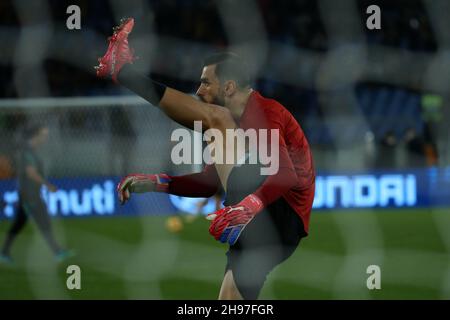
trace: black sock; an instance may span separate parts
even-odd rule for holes
[[[166,90],[166,86],[158,82],[154,81],[138,72],[134,69],[132,65],[128,64],[123,66],[119,73],[118,78],[119,83],[137,94],[152,104],[156,106],[158,105]]]

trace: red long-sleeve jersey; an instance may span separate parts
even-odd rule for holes
[[[253,91],[249,99],[239,122],[239,127],[245,130],[250,129],[267,129],[268,137],[267,141],[271,142],[270,129],[279,129],[279,169],[276,174],[268,176],[254,194],[260,198],[266,207],[282,196],[301,218],[307,234],[308,233],[310,216],[314,194],[315,173],[312,156],[308,142],[299,124],[288,110],[275,100],[263,97],[257,91]],[[207,165],[202,172],[183,176],[172,176],[169,186],[169,193],[182,196],[193,197],[210,197],[216,193],[220,185],[220,181],[214,165]]]

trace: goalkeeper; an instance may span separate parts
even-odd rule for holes
[[[197,94],[201,101],[143,76],[133,68],[134,56],[128,44],[128,35],[133,30],[134,20],[130,18],[121,23],[110,39],[107,51],[96,68],[98,77],[109,78],[133,91],[163,111],[173,120],[189,128],[194,128],[194,121],[202,121],[204,130],[213,129],[219,130],[225,136],[228,129],[277,129],[279,134],[279,169],[276,174],[265,176],[260,174],[261,164],[247,164],[239,165],[215,163],[206,166],[202,172],[181,176],[171,176],[164,174],[135,174],[124,177],[117,187],[121,203],[125,203],[132,193],[153,192],[164,192],[187,197],[209,197],[215,194],[222,184],[226,194],[224,208],[208,216],[211,221],[209,231],[216,240],[229,244],[225,273],[218,299],[256,299],[269,273],[295,251],[301,239],[308,234],[309,221],[314,196],[315,176],[311,152],[305,136],[299,124],[283,106],[274,100],[265,98],[250,87],[250,80],[244,63],[237,55],[229,53],[216,54],[205,60]],[[223,138],[222,153],[230,152],[230,147]]]

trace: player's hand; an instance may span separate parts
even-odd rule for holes
[[[223,208],[212,214],[209,214],[206,218],[213,221],[212,222],[209,229],[209,233],[217,240],[223,243],[227,242],[231,245],[235,244],[243,230],[247,225],[263,208],[263,203],[256,195],[252,194],[243,199],[239,204]]]
[[[168,189],[170,181],[170,177],[165,174],[130,174],[123,178],[117,186],[117,190],[120,203],[123,204],[128,201],[132,193],[157,192],[168,192]]]

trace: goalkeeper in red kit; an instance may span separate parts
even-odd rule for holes
[[[225,135],[233,129],[265,129],[270,133],[274,128],[278,133],[278,169],[273,175],[261,175],[261,169],[266,165],[260,162],[225,164],[216,162],[206,166],[202,172],[181,176],[170,176],[166,174],[131,174],[122,179],[118,186],[118,193],[121,203],[125,203],[133,193],[154,192],[164,192],[185,197],[211,197],[222,186],[226,194],[223,208],[206,217],[211,221],[209,231],[216,240],[228,244],[227,263],[218,299],[257,299],[267,275],[278,265],[292,255],[302,238],[307,236],[315,186],[315,173],[309,144],[299,124],[289,112],[278,102],[264,97],[250,86],[250,80],[245,64],[240,57],[232,53],[223,53],[212,55],[205,60],[197,95],[201,101],[166,86],[142,75],[133,68],[135,57],[128,43],[128,36],[134,25],[134,20],[130,18],[122,22],[109,40],[109,47],[96,68],[98,77],[108,78],[128,88],[159,108],[175,121],[189,128],[194,128],[194,121],[202,121],[203,130],[216,129]],[[223,139],[223,150],[228,150],[227,141]]]

